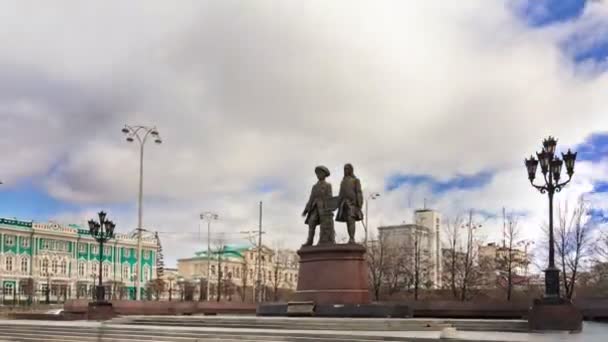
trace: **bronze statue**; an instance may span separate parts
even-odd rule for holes
[[[308,224],[308,236],[306,241],[302,246],[311,246],[313,243],[316,226],[320,224],[320,234],[318,244],[331,244],[335,243],[335,234],[333,222],[333,211],[331,207],[332,197],[332,185],[324,180],[331,175],[329,171],[325,166],[316,166],[315,171],[318,181],[312,188],[309,200],[302,214],[306,218],[305,223]]]
[[[352,164],[346,164],[344,167],[344,177],[341,183],[340,189],[338,197],[339,198],[338,211],[336,218],[336,221],[341,222],[346,222],[349,238],[348,243],[355,243],[355,225],[356,221],[361,221],[363,218],[362,205],[363,207],[363,197],[360,180],[354,175],[354,170]]]

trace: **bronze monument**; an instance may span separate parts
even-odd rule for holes
[[[315,171],[318,181],[312,188],[310,196],[302,215],[306,217],[305,223],[308,225],[308,236],[306,241],[302,246],[311,246],[313,243],[316,226],[320,225],[319,244],[335,244],[335,233],[334,229],[332,201],[333,197],[331,184],[324,180],[331,175],[329,171],[325,166],[316,166]]]
[[[352,164],[346,164],[344,167],[344,177],[341,183],[339,194],[338,212],[336,217],[336,221],[341,222],[346,222],[349,238],[348,243],[355,243],[355,225],[357,221],[361,221],[363,218],[362,205],[363,207],[363,198],[360,180],[354,175],[354,170]]]

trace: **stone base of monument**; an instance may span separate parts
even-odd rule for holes
[[[92,320],[102,321],[111,319],[117,315],[114,310],[111,302],[104,301],[102,302],[91,302],[88,304],[87,319]]]
[[[310,316],[333,317],[411,317],[412,313],[410,308],[406,305],[375,303],[371,303],[368,282],[368,267],[365,258],[366,249],[360,244],[328,244],[327,245],[307,246],[301,248],[298,252],[300,263],[297,289],[293,301],[286,304],[272,303],[258,305],[257,314],[261,316]]]
[[[365,304],[370,303],[368,280],[368,267],[364,256],[367,250],[360,244],[329,244],[328,245],[306,246],[298,250],[299,260],[299,272],[297,288],[294,301],[299,302],[313,302],[317,305],[324,304]]]
[[[413,316],[412,308],[407,305],[386,303],[352,304],[315,305],[311,303],[301,302],[290,302],[288,303],[266,303],[258,305],[256,312],[256,316],[277,317],[341,317],[364,318],[408,318]]]
[[[530,331],[562,331],[581,332],[583,317],[581,313],[569,300],[561,298],[543,298],[534,300],[533,305],[528,314],[528,323]]]

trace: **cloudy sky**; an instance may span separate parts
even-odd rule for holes
[[[522,159],[539,148],[542,138],[550,134],[559,137],[559,149],[579,150],[579,162],[573,183],[558,198],[572,201],[583,192],[594,203],[594,219],[605,222],[608,212],[608,8],[607,2],[519,0],[509,1],[264,1],[55,1],[51,4],[25,0],[0,2],[0,181],[0,216],[26,220],[82,223],[100,209],[108,210],[122,232],[133,230],[137,222],[138,146],[126,142],[120,130],[124,124],[156,125],[165,143],[145,145],[144,227],[161,232],[169,266],[205,245],[205,233],[199,241],[199,212],[216,211],[221,219],[213,225],[214,239],[221,235],[231,242],[243,241],[238,232],[257,227],[259,201],[264,201],[264,229],[272,243],[294,247],[302,242],[306,230],[300,215],[315,178],[313,168],[322,163],[333,171],[329,180],[337,192],[343,163],[352,162],[366,192],[377,191],[383,195],[370,204],[370,225],[394,224],[412,220],[412,210],[424,205],[439,210],[448,218],[473,208],[484,226],[481,235],[488,241],[500,238],[502,206],[520,215],[525,238],[537,238],[546,216],[547,200],[528,185]],[[345,236],[345,228],[337,224],[338,237]]]

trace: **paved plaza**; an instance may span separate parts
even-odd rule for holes
[[[149,342],[158,341],[299,341],[327,341],[425,341],[440,340],[442,331],[356,331],[265,329],[175,326],[139,326],[101,322],[78,321],[66,322],[19,320],[1,320],[0,325],[0,338],[4,341],[39,341],[44,335],[44,340],[51,341],[128,341],[145,340]],[[592,322],[586,322],[582,333],[575,334],[561,333],[548,333],[542,334],[522,333],[458,331],[451,341],[552,341],[573,341],[596,342],[605,341],[608,334],[608,324]]]

